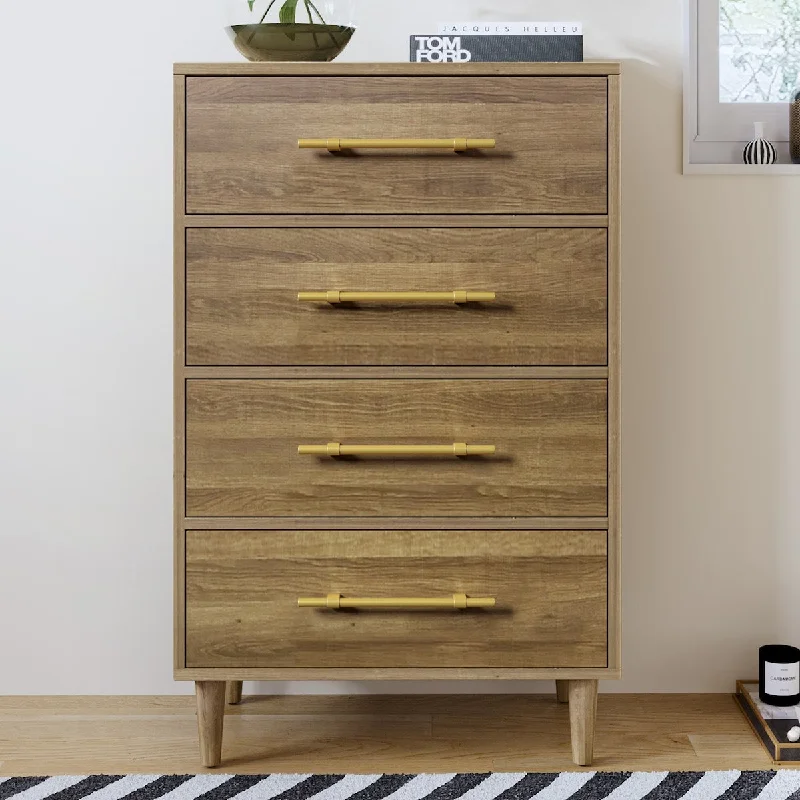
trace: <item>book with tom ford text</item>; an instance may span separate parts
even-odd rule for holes
[[[436,34],[418,34],[410,36],[410,61],[418,63],[518,62],[583,62],[583,43],[582,24],[573,22],[453,22],[439,24]]]

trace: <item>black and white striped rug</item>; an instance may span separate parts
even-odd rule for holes
[[[800,770],[744,772],[733,770],[709,772],[602,772],[443,774],[316,775],[312,774],[232,775],[220,774],[182,775],[74,776],[0,778],[0,800],[221,800],[402,800],[588,800],[790,800],[800,800]]]

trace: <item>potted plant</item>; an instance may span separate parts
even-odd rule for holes
[[[251,61],[330,61],[337,57],[349,42],[355,30],[352,18],[353,0],[229,0],[229,21],[228,32],[238,51]]]

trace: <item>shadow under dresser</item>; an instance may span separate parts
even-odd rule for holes
[[[619,293],[619,64],[433,64],[176,64],[175,90],[175,679],[196,682],[201,758],[205,766],[220,765],[225,702],[239,702],[243,680],[555,679],[558,701],[569,703],[574,761],[585,766],[592,761],[598,680],[620,676]]]

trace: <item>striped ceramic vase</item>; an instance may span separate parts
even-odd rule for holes
[[[765,138],[764,130],[765,124],[762,122],[755,122],[755,138],[744,147],[743,154],[743,160],[745,164],[774,164],[777,160],[777,152],[775,146]]]

